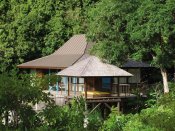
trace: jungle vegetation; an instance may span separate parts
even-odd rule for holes
[[[123,131],[138,131],[142,130],[149,131],[173,131],[175,123],[175,94],[174,83],[169,83],[167,69],[174,66],[175,54],[175,0],[85,0],[0,0],[0,128],[3,130],[71,130],[78,130]],[[104,119],[98,110],[88,116],[88,123],[86,128],[84,128],[84,102],[81,98],[73,100],[70,107],[67,105],[63,107],[56,106],[52,100],[43,92],[40,84],[30,85],[30,76],[13,71],[18,64],[44,56],[52,53],[74,34],[86,34],[89,41],[96,43],[91,52],[107,62],[119,66],[128,59],[143,60],[148,62],[153,66],[160,69],[162,76],[162,81],[163,85],[157,90],[150,90],[147,101],[141,101],[142,105],[139,110],[132,112],[132,108],[128,114],[122,114],[115,108],[111,108],[111,113],[108,118]],[[40,101],[45,101],[48,105],[44,110],[38,113],[33,110],[32,105]],[[10,123],[8,119],[8,116],[12,111],[15,119]]]

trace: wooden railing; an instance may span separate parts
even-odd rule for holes
[[[117,94],[119,96],[126,96],[130,95],[130,84],[115,84],[114,82],[112,89],[112,94]]]

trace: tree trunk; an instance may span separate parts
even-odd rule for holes
[[[14,121],[14,125],[17,129],[18,125],[18,114],[16,110],[14,110],[14,114],[13,119]]]
[[[160,68],[163,81],[164,93],[169,93],[169,90],[167,76],[167,72],[165,68]]]
[[[5,111],[5,126],[9,127],[8,126],[8,121],[9,121],[8,117],[9,115],[8,111]]]

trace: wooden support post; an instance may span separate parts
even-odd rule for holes
[[[128,84],[128,94],[130,97],[130,84]]]
[[[50,85],[50,68],[49,70],[49,87]]]
[[[99,104],[94,107],[96,108],[93,108],[89,114],[90,114],[97,108],[101,105],[101,103],[97,103]]]
[[[111,107],[106,103],[103,104],[108,108],[111,109]]]
[[[121,106],[122,104],[121,109],[122,114],[123,113],[124,105],[123,101],[121,101]]]
[[[93,102],[92,104],[92,108],[93,110],[95,106]]]
[[[128,85],[129,81],[129,77],[126,77],[126,82]],[[129,72],[127,68],[126,70],[128,72]]]
[[[70,96],[70,77],[68,77],[68,96]]]
[[[93,91],[95,91],[95,77],[93,77]]]
[[[117,102],[117,106],[119,111],[120,111],[120,102]]]
[[[118,80],[117,90],[118,96],[120,96],[120,92],[119,85],[119,76],[117,80]]]
[[[65,90],[65,95],[67,95],[68,85],[68,77],[65,77],[65,84],[64,82]]]
[[[106,106],[104,106],[103,110],[104,108],[104,112],[103,117],[106,118],[107,114]]]
[[[77,78],[77,92],[79,92],[79,78]]]
[[[84,82],[85,80],[85,85],[84,89],[85,93],[85,101],[87,98],[87,86],[86,79],[87,81],[86,77],[85,79]]]
[[[113,82],[114,84],[113,79],[113,77],[111,77],[110,84],[110,92],[112,92],[113,86]]]
[[[76,89],[77,83],[77,79],[78,78],[74,77],[75,81],[75,84],[73,80],[73,84],[74,96],[76,96]]]

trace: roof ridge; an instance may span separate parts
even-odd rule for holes
[[[86,46],[83,53],[72,65],[73,65],[80,60],[83,56],[84,55],[85,55],[88,44],[87,39],[86,40]],[[86,38],[85,34],[81,34],[85,36],[85,38]]]
[[[88,66],[92,60],[92,57],[90,55],[89,60],[84,68],[80,74],[81,76],[85,71],[86,67],[88,67]]]

